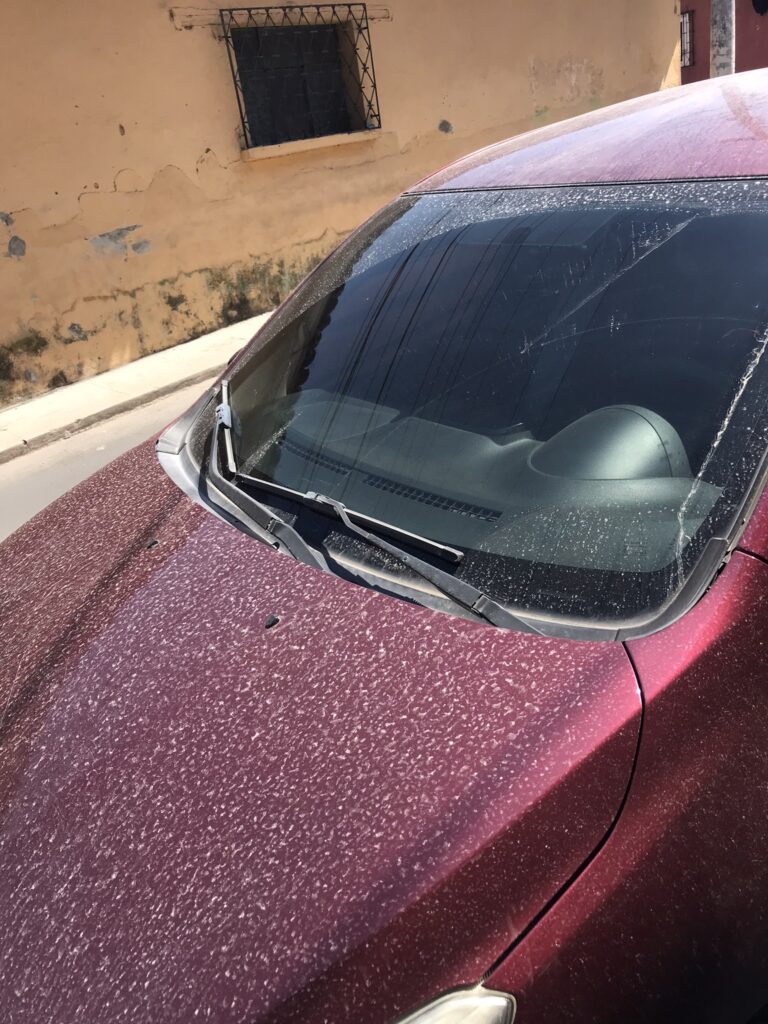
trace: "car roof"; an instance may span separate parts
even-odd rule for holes
[[[665,90],[605,108],[526,133],[475,152],[419,182],[410,192],[504,188],[524,186],[739,177],[768,176],[768,68]]]

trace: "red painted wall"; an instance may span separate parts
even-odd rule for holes
[[[736,71],[751,70],[768,66],[768,13],[761,16],[755,10],[751,0],[736,0]]]
[[[683,84],[709,78],[709,44],[710,0],[683,0],[680,10],[693,12],[693,66],[681,68],[681,80]],[[751,5],[751,0],[745,0]]]
[[[736,16],[736,72],[750,70],[768,66],[768,13],[760,16],[756,11],[751,0],[735,0]],[[710,0],[682,0],[681,11],[693,11],[693,23],[694,63],[691,67],[681,69],[681,79],[683,84],[704,79],[709,77],[709,36]]]

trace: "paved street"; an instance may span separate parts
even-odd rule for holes
[[[208,384],[204,382],[188,387],[129,412],[116,416],[91,428],[0,465],[0,541],[53,500],[124,452],[156,433],[192,403]]]

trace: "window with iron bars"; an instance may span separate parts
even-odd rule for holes
[[[692,67],[694,62],[693,37],[693,11],[683,11],[680,16],[681,50],[681,67]]]
[[[365,4],[334,4],[221,9],[220,14],[239,108],[244,148],[252,148],[337,134],[370,131],[381,127],[368,17]]]

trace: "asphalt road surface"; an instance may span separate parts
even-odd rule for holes
[[[155,434],[193,403],[208,385],[204,382],[183,389],[134,410],[119,415],[83,431],[0,465],[0,540],[4,539],[35,514],[55,499],[126,451]]]

